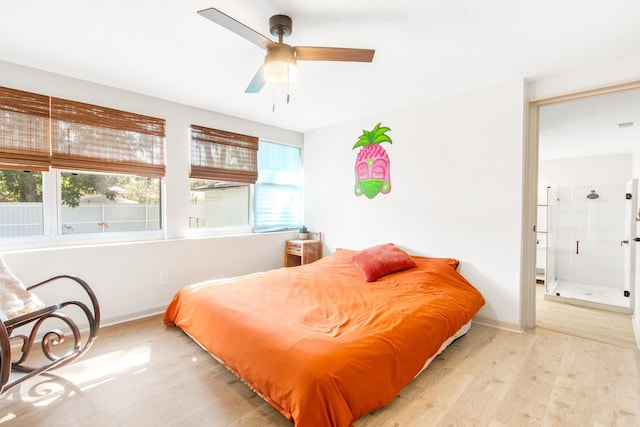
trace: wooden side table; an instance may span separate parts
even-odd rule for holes
[[[321,233],[309,233],[311,238],[307,240],[287,240],[285,244],[285,267],[295,266],[307,264],[314,262],[322,257],[322,240]]]

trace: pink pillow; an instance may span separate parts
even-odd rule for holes
[[[352,258],[353,263],[363,275],[367,282],[372,282],[385,275],[417,266],[413,259],[405,252],[397,247],[392,243],[388,243],[371,247],[356,253]]]

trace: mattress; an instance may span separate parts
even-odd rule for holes
[[[355,251],[340,250],[314,263],[223,280],[202,282],[183,287],[178,291],[165,311],[165,325],[179,327],[298,427],[349,426],[362,415],[386,405],[452,341],[468,330],[472,317],[484,303],[481,293],[458,273],[449,258],[412,257],[417,267],[385,275],[373,282],[366,282],[351,261]]]

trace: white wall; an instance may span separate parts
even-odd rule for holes
[[[484,294],[486,302],[480,313],[482,317],[515,325],[520,323],[520,263],[522,188],[523,82],[517,80],[409,108],[305,133],[305,221],[311,230],[324,232],[326,251],[332,251],[339,247],[359,249],[378,243],[393,242],[411,253],[429,256],[458,258],[461,262],[459,271]],[[354,167],[357,151],[351,149],[364,129],[370,130],[378,121],[391,128],[392,145],[383,144],[391,163],[391,192],[369,199],[354,194]]]
[[[556,187],[578,185],[609,185],[624,184],[632,178],[632,170],[633,158],[632,154],[617,154],[619,155],[584,157],[565,159],[543,160],[539,161],[538,192],[538,204],[546,203],[545,195],[547,186]]]
[[[58,274],[75,274],[88,281],[100,300],[103,325],[163,310],[176,290],[182,285],[211,278],[227,277],[283,266],[284,241],[297,235],[293,232],[189,239],[188,219],[189,199],[189,124],[196,124],[256,136],[273,141],[301,147],[304,143],[302,134],[212,112],[24,67],[0,61],[0,86],[39,93],[119,109],[166,119],[166,193],[163,217],[166,222],[166,239],[150,242],[17,250],[0,244],[0,251],[8,266],[28,285]],[[169,272],[169,284],[159,285],[160,272]],[[55,298],[52,294],[47,302],[54,302]]]
[[[483,292],[488,302],[481,312],[482,317],[516,324],[520,323],[520,269],[522,200],[536,195],[522,193],[524,87],[519,79],[494,86],[305,134],[305,222],[315,231],[324,231],[326,251],[341,247],[359,248],[390,240],[417,254],[460,258],[460,271]],[[303,136],[293,132],[27,68],[0,62],[0,85],[167,118],[167,136],[167,241],[122,245],[13,252],[4,255],[9,265],[28,283],[59,273],[87,274],[102,301],[104,319],[122,319],[162,307],[179,286],[190,281],[260,270],[282,264],[282,242],[296,233],[186,240],[188,211],[187,126],[192,123],[256,135],[269,140],[302,146]],[[379,121],[392,128],[393,145],[384,144],[391,158],[392,192],[371,200],[353,195],[355,152],[351,148],[363,129],[369,129]],[[640,78],[640,59],[632,58],[603,64],[526,84],[527,99],[542,98]],[[170,273],[167,289],[157,285],[159,269]],[[640,330],[640,316],[635,316],[636,330]],[[640,312],[640,298],[636,298],[636,313]]]
[[[193,239],[174,239],[151,242],[70,247],[24,251],[3,252],[2,256],[9,267],[27,286],[59,274],[70,274],[79,276],[88,282],[98,297],[104,325],[118,322],[163,311],[179,287],[204,280],[228,277],[261,271],[284,266],[284,241],[295,237],[298,233],[274,233]],[[39,290],[38,294],[48,304],[58,303],[63,288],[49,287]],[[160,284],[160,272],[167,272],[169,281],[165,286]]]

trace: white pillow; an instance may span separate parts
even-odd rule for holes
[[[27,290],[23,283],[12,273],[6,265],[0,256],[0,320],[4,321],[39,309],[44,308],[45,304],[33,293]]]

